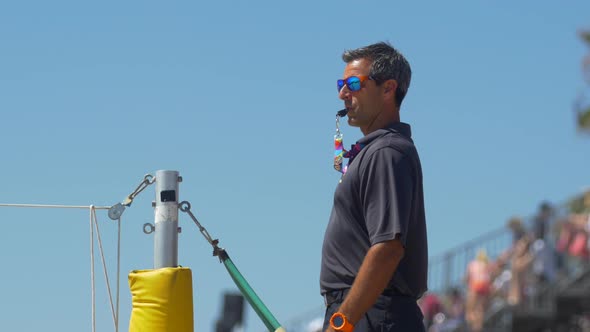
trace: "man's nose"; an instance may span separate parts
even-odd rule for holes
[[[349,87],[345,85],[340,89],[339,94],[339,99],[343,100],[347,100],[350,99],[351,93],[351,91],[347,88]]]

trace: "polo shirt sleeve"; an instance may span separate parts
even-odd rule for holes
[[[396,234],[400,234],[401,241],[405,248],[413,194],[413,174],[410,161],[408,156],[400,156],[400,152],[390,147],[384,147],[375,151],[369,158],[360,173],[360,196],[366,227],[371,245],[386,241],[395,239]]]

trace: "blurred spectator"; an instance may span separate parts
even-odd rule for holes
[[[446,305],[445,306],[447,315],[446,316],[446,320],[444,324],[444,329],[440,330],[453,330],[457,327],[462,325],[465,319],[465,300],[462,295],[458,288],[452,288],[448,293]]]
[[[549,282],[554,282],[556,278],[556,258],[554,250],[551,246],[549,241],[545,241],[538,239],[532,243],[532,254],[534,257],[532,268],[533,274],[537,283],[542,284]]]
[[[555,227],[556,240],[555,247],[557,258],[557,264],[559,273],[561,276],[565,276],[569,275],[572,271],[572,266],[571,261],[568,254],[568,250],[571,240],[573,232],[572,226],[567,218],[562,218],[556,222]]]
[[[521,218],[515,216],[509,219],[507,225],[508,227],[511,231],[513,240],[513,244],[514,244],[523,237],[525,236],[526,232],[526,231]]]
[[[569,229],[570,233],[569,237],[569,241],[567,249],[568,254],[573,257],[578,259],[578,261],[585,261],[589,257],[588,244],[588,216],[581,214],[572,214],[569,218]]]
[[[549,232],[553,223],[553,219],[556,214],[553,206],[549,203],[545,201],[540,204],[538,212],[533,221],[533,238],[530,244],[531,255],[533,259],[531,271],[532,283],[530,286],[531,295],[537,294],[538,290],[543,287],[546,283],[555,281],[557,273],[556,270],[556,262],[557,256],[554,251],[552,237]],[[524,262],[528,261],[528,257],[522,256]],[[517,302],[520,302],[520,297],[516,296]],[[517,278],[522,277],[517,274]]]
[[[438,297],[435,293],[427,293],[421,298],[419,302],[419,306],[421,310],[424,317],[424,324],[427,331],[432,324],[435,316],[435,315],[443,311],[442,303]]]
[[[551,246],[551,242],[538,239],[531,242],[530,250],[530,254],[532,257],[532,262],[530,268],[530,274],[529,283],[526,290],[526,298],[537,301],[541,295],[544,289],[555,282],[557,277],[556,256],[554,248]]]
[[[560,258],[564,265],[566,272],[572,273],[579,268],[581,263],[586,263],[590,255],[589,245],[590,217],[590,191],[588,191],[572,199],[568,204],[569,214],[567,218],[559,223],[559,233],[556,245],[557,252],[561,253]]]
[[[539,239],[544,240],[550,223],[554,213],[553,208],[548,202],[542,202],[539,208],[538,214],[534,217],[533,222],[533,232],[535,239]]]
[[[447,311],[450,318],[460,319],[460,320],[464,319],[465,312],[465,308],[464,299],[461,292],[458,288],[452,288],[448,293],[448,301],[447,305],[448,309]]]
[[[585,192],[571,200],[568,205],[569,207],[570,213],[575,214],[588,216],[589,213],[590,215],[590,190],[585,191]]]
[[[466,319],[472,331],[477,332],[482,331],[486,311],[489,303],[491,288],[493,267],[490,263],[485,250],[480,249],[475,259],[468,264],[466,275],[466,279],[468,290],[466,305]]]
[[[526,279],[526,273],[533,261],[534,257],[530,251],[530,247],[531,241],[527,236],[517,242],[513,253],[511,265],[511,277],[508,298],[508,303],[512,305],[516,305],[520,304],[523,298],[524,290]]]
[[[510,269],[505,269],[495,278],[493,283],[494,295],[495,296],[501,299],[507,299],[510,290],[510,286],[512,275]]]
[[[556,243],[556,250],[561,253],[566,253],[570,243],[571,237],[573,230],[572,226],[568,219],[562,219],[557,222],[556,225],[557,240]]]
[[[426,331],[431,332],[450,332],[455,331],[464,324],[465,311],[464,313],[465,305],[465,301],[459,289],[455,288],[451,288],[442,300],[442,310],[433,316],[432,322]]]

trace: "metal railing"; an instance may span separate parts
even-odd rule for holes
[[[512,241],[512,234],[507,228],[502,228],[491,231],[468,241],[461,245],[451,249],[440,255],[429,259],[428,278],[429,292],[443,293],[451,288],[456,287],[462,288],[464,284],[465,273],[467,265],[476,255],[479,250],[484,249],[489,258],[493,259],[497,257],[507,249],[509,248]]]

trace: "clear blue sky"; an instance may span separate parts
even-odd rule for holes
[[[541,200],[561,201],[588,185],[590,136],[576,134],[572,103],[585,86],[581,74],[581,58],[589,51],[575,34],[579,28],[590,28],[590,1],[421,3],[340,1],[331,3],[315,1],[181,2],[142,1],[93,3],[76,1],[5,1],[0,6],[0,137],[2,141],[2,184],[0,203],[111,205],[124,199],[144,176],[159,169],[179,170],[184,179],[180,191],[181,199],[191,201],[195,214],[232,257],[235,263],[281,322],[322,305],[318,284],[321,244],[338,175],[332,168],[334,116],[343,103],[337,99],[335,80],[342,75],[341,51],[385,39],[405,53],[413,68],[412,84],[402,110],[402,120],[410,123],[423,161],[430,254],[436,254],[488,230],[498,228],[513,214],[529,215]],[[90,331],[89,229],[87,211],[0,208],[0,249],[1,277],[0,329],[7,331]],[[189,219],[183,214],[179,262],[193,269],[195,331],[210,331],[221,308],[221,292],[237,289]],[[127,330],[130,308],[127,271],[152,267],[153,238],[140,232],[142,223],[153,221],[152,200],[155,188],[149,187],[125,213],[122,238],[121,331]],[[98,214],[110,269],[114,278],[116,228],[103,211]],[[98,273],[98,330],[112,331],[103,277]],[[249,308],[245,331],[263,331],[263,325]],[[360,130],[345,127],[346,145],[361,137]]]

